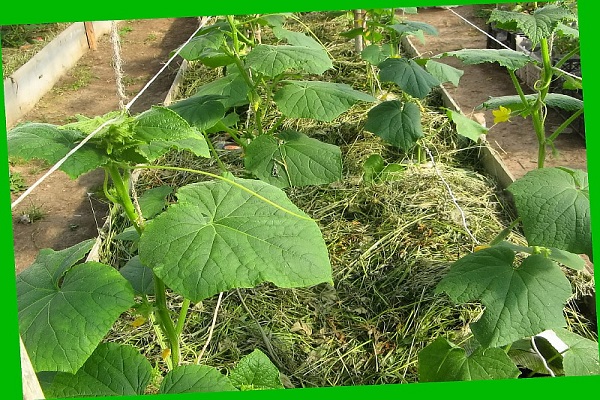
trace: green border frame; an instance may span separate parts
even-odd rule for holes
[[[29,0],[26,4],[12,3],[3,5],[0,15],[0,25],[91,20],[134,19],[276,12],[319,11],[364,8],[384,8],[408,6],[422,6],[480,4],[498,3],[494,1],[482,0],[305,0],[292,3],[284,3],[274,0],[251,2],[232,0],[225,2],[181,2],[175,7],[164,7],[164,3],[142,0],[131,0],[124,4],[122,0],[104,0],[100,2],[90,3],[63,0],[51,3],[41,0]],[[288,400],[311,397],[322,399],[334,397],[367,397],[390,398],[398,396],[415,396],[464,397],[470,395],[494,399],[499,399],[532,394],[537,398],[561,398],[574,397],[580,394],[591,397],[600,391],[600,376],[583,377],[565,377],[542,379],[433,383],[286,390],[285,395]],[[0,278],[2,283],[4,300],[4,322],[1,332],[5,350],[1,370],[3,383],[2,397],[12,399],[22,399],[22,394],[17,317],[12,221],[10,210],[10,193],[8,175],[8,163],[0,163],[0,175],[5,177],[0,183],[3,195],[0,216],[3,238],[1,245],[3,265]],[[585,108],[592,111],[600,102],[599,79],[593,70],[594,66],[591,61],[595,50],[595,0],[578,0],[581,39],[582,71],[586,79]],[[241,398],[249,400],[280,399],[280,391],[256,391],[250,392],[210,393],[171,395],[156,395],[151,398],[224,400]],[[588,166],[592,214],[600,213],[600,192],[600,158],[588,157]],[[585,119],[588,154],[600,150],[600,138],[591,132],[600,125],[600,115],[588,112]],[[8,160],[5,138],[0,142],[0,159]],[[600,248],[600,237],[595,236],[593,242],[596,255]],[[4,111],[0,119],[0,131],[6,133]],[[600,226],[600,221],[592,218],[593,230]],[[120,399],[131,399],[140,397],[125,396]],[[0,102],[3,106],[3,91],[0,95]],[[597,281],[600,277],[598,272],[594,274]]]

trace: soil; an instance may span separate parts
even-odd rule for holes
[[[86,239],[96,237],[105,220],[108,207],[99,195],[104,173],[98,169],[73,181],[61,171],[56,171],[13,210],[13,229],[16,271],[20,272],[34,261],[40,249],[47,248],[61,250]],[[55,87],[40,100],[35,109],[24,117],[21,122],[30,121],[63,124],[72,121],[72,117],[77,114],[92,117],[119,109],[112,60],[112,48],[108,35],[98,39],[98,49],[85,54],[74,68],[59,81]],[[169,53],[185,42],[198,26],[197,18],[161,19],[121,21],[119,26],[126,93],[129,99],[133,98],[142,88],[163,66],[169,58]],[[181,61],[178,57],[160,76],[133,105],[131,112],[136,113],[146,110],[152,105],[162,103],[172,83]],[[26,185],[30,185],[46,172],[48,167],[39,162],[17,162],[9,167],[12,173],[19,172],[23,177]],[[41,219],[31,222],[36,211],[41,211]],[[12,202],[19,196],[12,194]],[[27,213],[29,218],[22,216]]]
[[[470,5],[447,9],[440,7],[420,9],[418,14],[408,16],[409,20],[425,22],[437,28],[439,36],[427,36],[424,44],[414,38],[412,42],[422,56],[432,56],[440,53],[468,48],[477,48],[486,49],[487,37],[480,31],[468,24],[454,13],[458,14],[486,32],[486,19],[477,16],[478,6]],[[493,125],[493,116],[491,111],[474,110],[491,96],[515,95],[516,93],[510,77],[504,68],[496,64],[466,65],[454,57],[444,57],[441,61],[464,71],[457,88],[450,84],[444,85],[451,96],[458,104],[464,114],[474,116],[482,111],[488,128]],[[493,127],[489,132],[487,139],[515,179],[536,168],[538,145],[530,118],[525,120],[521,117],[512,117],[511,122],[501,123]],[[547,154],[545,167],[560,166],[587,170],[585,139],[578,133],[568,128],[554,141],[559,155]],[[547,131],[552,131],[565,120],[553,110],[549,110],[547,120]]]

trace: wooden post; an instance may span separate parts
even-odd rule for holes
[[[89,48],[92,50],[97,50],[96,38],[94,32],[93,23],[91,22],[84,22],[85,31],[88,43]]]
[[[354,28],[358,28],[362,27],[365,30],[366,24],[365,20],[366,14],[365,10],[358,9],[354,11]],[[363,40],[363,36],[360,35],[355,37],[355,50],[358,54],[363,50],[364,46]]]

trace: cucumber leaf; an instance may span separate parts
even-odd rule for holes
[[[89,262],[75,265],[93,246],[95,240],[91,239],[64,250],[58,251],[43,248],[32,265],[17,276],[17,294],[20,329],[25,346],[30,349],[35,349],[29,354],[35,371],[60,371],[75,373],[90,356],[121,314],[134,304],[133,290],[130,284],[112,267],[96,262]]]
[[[344,112],[348,110],[351,106],[360,101],[373,102],[377,100],[374,97],[359,91],[353,89],[348,85],[344,84],[316,81],[282,81],[286,85],[275,93],[274,100],[282,113],[291,118],[311,118],[319,121],[330,122]]]
[[[131,346],[113,343],[101,343],[81,368],[74,374],[59,372],[55,377],[45,394],[49,397],[55,398],[76,397],[82,397],[143,395],[152,377],[152,367],[147,359],[135,348]]]
[[[531,40],[534,45],[538,43],[545,38],[549,38],[561,22],[576,19],[575,15],[565,8],[552,4],[550,4],[536,10],[531,14],[499,10],[493,10],[490,16],[489,20],[498,23],[502,26],[514,28],[511,30],[518,30],[522,32]]]
[[[215,368],[203,365],[181,365],[168,372],[161,383],[159,393],[167,394],[205,392],[213,392],[236,391],[237,389],[232,385],[227,377],[222,374]]]
[[[250,143],[246,149],[246,155],[244,159],[246,168],[262,180],[280,188],[294,186],[317,185],[330,183],[341,179],[342,171],[342,165],[341,150],[336,146],[324,143],[296,131],[285,131],[274,136],[268,135],[261,135]]]
[[[251,50],[246,57],[246,66],[253,70],[269,77],[275,77],[289,70],[314,74],[321,74],[327,70],[334,67],[327,53],[322,47],[318,49],[301,46],[282,45],[278,46],[270,45],[258,45]]]
[[[519,377],[520,371],[503,350],[498,348],[492,348],[484,349],[479,347],[471,354],[467,356],[466,351],[443,338],[440,337],[420,351],[418,356],[419,370],[419,382],[487,380],[496,379],[513,379]]]
[[[592,258],[592,247],[589,191],[587,173],[580,170],[572,170],[565,168],[546,168],[530,171],[507,188],[513,194],[518,213],[523,223],[523,229],[529,245],[536,246],[553,247],[573,253],[580,254],[584,253]]]
[[[375,134],[391,144],[400,148],[406,151],[410,149],[423,134],[421,126],[421,118],[420,111],[417,105],[413,103],[401,103],[398,99],[381,103],[371,109],[368,113],[368,118],[366,123],[364,129]]]
[[[529,256],[519,265],[515,266],[515,253],[510,249],[494,246],[470,254],[456,261],[451,267],[449,272],[436,287],[436,292],[446,292],[453,301],[461,303],[478,300],[486,307],[480,320],[471,324],[471,329],[477,341],[485,348],[502,346],[528,336],[532,336],[548,329],[560,328],[566,325],[562,310],[571,294],[571,286],[558,264],[539,254]]]
[[[279,371],[264,353],[257,349],[251,353],[242,358],[236,366],[230,373],[229,378],[232,384],[240,390],[253,390],[276,389],[282,389],[285,387],[281,384]]]
[[[432,58],[437,58],[453,56],[461,60],[463,63],[471,65],[486,63],[496,63],[513,71],[523,67],[529,63],[535,60],[523,53],[518,51],[506,49],[462,49],[460,50],[447,52],[436,55]]]
[[[423,98],[429,93],[433,87],[440,85],[440,81],[424,69],[415,61],[402,58],[390,58],[379,64],[381,81],[386,82],[394,82],[404,91],[414,97]]]
[[[148,224],[140,239],[139,247],[140,258],[143,264],[149,266],[169,287],[195,303],[220,292],[236,287],[253,287],[262,282],[271,282],[280,287],[292,287],[309,286],[332,280],[328,253],[317,224],[293,205],[281,190],[261,181],[237,179],[234,185],[224,182],[202,182],[181,187],[177,193],[179,203],[171,206]],[[272,206],[266,199],[280,207]]]

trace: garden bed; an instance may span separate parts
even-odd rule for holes
[[[450,342],[467,349],[469,356],[480,357],[472,328],[494,306],[456,300],[437,290],[457,265],[480,255],[518,251],[518,260],[544,262],[553,273],[558,309],[570,331],[560,335],[580,334],[588,344],[597,339],[593,318],[578,311],[584,297],[594,294],[593,277],[558,266],[527,245],[529,239],[511,224],[516,211],[493,178],[485,175],[477,160],[481,146],[459,135],[443,107],[441,87],[414,99],[391,82],[380,81],[372,74],[375,69],[355,54],[353,41],[339,35],[352,25],[345,13],[305,13],[300,21],[278,15],[265,17],[259,36],[264,45],[253,47],[245,61],[257,68],[246,83],[260,73],[297,90],[323,85],[333,99],[345,98],[345,109],[337,115],[322,114],[340,106],[331,99],[310,118],[301,113],[302,103],[288,109],[283,90],[272,96],[273,82],[250,94],[250,107],[244,97],[233,100],[233,86],[218,86],[237,75],[226,75],[222,65],[235,71],[230,62],[208,69],[196,60],[188,65],[182,86],[169,110],[159,107],[141,114],[123,131],[141,138],[172,125],[152,125],[159,115],[185,132],[179,150],[163,151],[159,147],[179,139],[170,135],[137,153],[150,161],[130,171],[122,164],[106,169],[115,184],[105,195],[123,206],[113,207],[98,254],[104,270],[120,270],[137,292],[135,304],[110,311],[122,314],[83,369],[95,370],[95,363],[114,359],[115,342],[136,347],[148,363],[142,385],[125,394],[200,392],[195,373],[209,374],[222,390],[383,384],[438,380],[421,365],[428,350]],[[207,43],[208,51],[194,42],[186,51],[213,65],[239,58],[241,42],[221,44],[218,29],[238,29],[231,16],[204,30],[195,42]],[[373,115],[402,98],[407,114],[418,112],[419,140],[415,144],[383,134]],[[255,54],[280,51],[294,61],[292,46],[277,48],[275,36],[289,43],[303,43],[298,52],[311,53],[306,80],[296,83]],[[522,369],[505,365],[506,377],[525,377],[548,372],[534,362],[526,340],[511,350],[492,347],[504,360],[518,359]],[[251,360],[269,371],[269,380],[247,381],[237,372]],[[334,62],[319,77],[321,50],[299,30],[313,33]],[[54,393],[75,393],[57,380],[45,388]],[[244,32],[257,31],[254,18],[239,16]],[[224,283],[213,278],[233,272],[237,283]],[[71,126],[87,131],[100,123],[89,121]],[[226,115],[222,100],[230,100],[235,114]],[[131,200],[124,183],[134,175]],[[495,243],[502,230],[511,245]],[[309,165],[299,174],[294,172],[299,160]],[[235,49],[215,53],[214,43]],[[88,244],[72,251],[83,257]],[[203,148],[197,135],[200,131],[207,140]],[[384,60],[403,64],[403,57]],[[169,316],[179,316],[168,329]],[[154,276],[145,264],[154,265]],[[272,147],[272,154],[259,153]],[[324,157],[309,151],[316,148]]]

